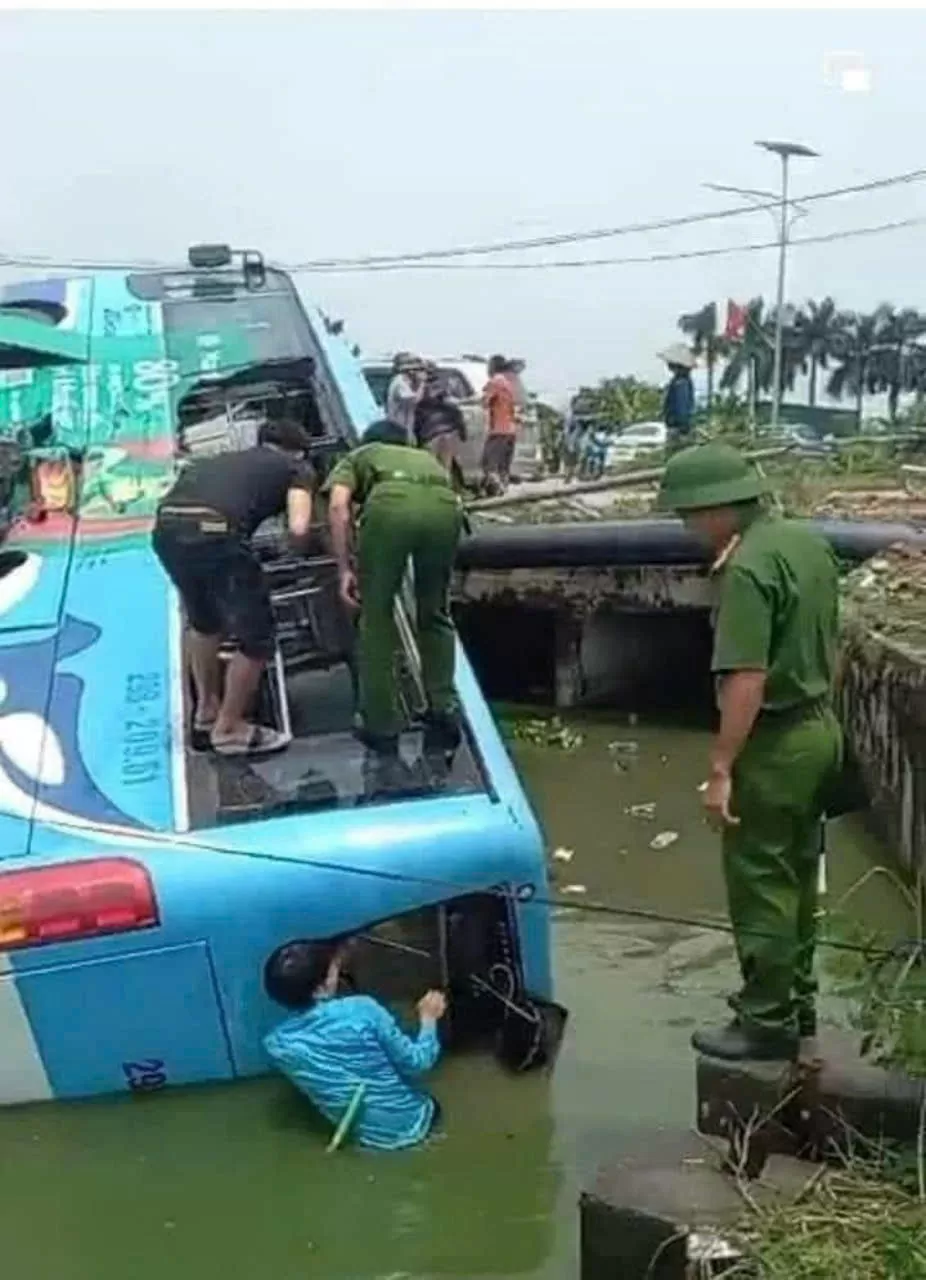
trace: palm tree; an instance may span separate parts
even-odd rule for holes
[[[896,422],[901,392],[913,389],[915,377],[914,354],[917,339],[926,331],[926,318],[913,308],[906,308],[896,311],[890,304],[883,304],[875,311],[876,335],[870,365],[872,382],[877,391],[887,392],[889,417],[892,424]]]
[[[808,405],[813,408],[816,404],[818,371],[827,369],[829,359],[833,355],[834,345],[838,338],[842,318],[833,299],[828,296],[820,302],[809,300],[796,317],[794,339],[795,357],[801,372],[809,371],[808,392]]]
[[[828,381],[827,391],[830,396],[840,400],[846,392],[856,398],[856,429],[861,430],[864,397],[866,393],[873,394],[879,389],[879,383],[872,368],[872,358],[882,320],[881,314],[877,311],[871,314],[843,313],[839,320],[832,353],[836,365]]]
[[[764,303],[761,297],[750,301],[746,308],[746,322],[743,337],[739,342],[730,344],[727,362],[720,379],[720,387],[726,391],[736,391],[745,375],[747,380],[747,393],[751,417],[755,418],[756,399],[759,391],[767,391],[771,385],[773,374],[773,343],[770,336],[768,322],[764,316]]]
[[[710,302],[696,312],[682,315],[678,320],[678,327],[690,340],[695,355],[704,357],[707,376],[707,409],[710,414],[714,391],[714,373],[717,360],[723,355],[726,345],[723,336],[718,330],[718,321],[717,308],[715,302]]]

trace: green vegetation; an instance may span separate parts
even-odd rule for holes
[[[926,1212],[918,1197],[886,1177],[886,1168],[849,1159],[844,1167],[820,1168],[796,1200],[767,1207],[750,1200],[750,1216],[742,1227],[741,1247],[745,1250],[744,1261],[724,1274],[729,1277],[748,1276],[763,1280],[923,1280],[926,1275]]]
[[[599,419],[605,428],[620,428],[639,422],[661,420],[664,393],[662,388],[639,380],[633,377],[615,377],[603,380],[596,388],[582,388],[579,393],[582,412],[593,418]]]
[[[926,1079],[926,933],[923,926],[926,909],[926,884],[908,885],[887,867],[875,866],[856,882],[827,913],[825,936],[840,945],[827,951],[827,963],[835,981],[836,993],[848,1001],[851,1025],[862,1035],[863,1054],[877,1064]],[[846,908],[851,899],[864,892],[874,878],[887,879],[907,905],[910,921],[905,938],[887,937],[881,931],[867,930],[847,915]]]
[[[782,404],[782,421],[805,421],[822,434],[849,435],[862,431],[866,396],[883,395],[887,400],[887,420],[892,430],[926,426],[926,315],[911,307],[897,308],[885,302],[869,314],[841,310],[831,296],[820,300],[808,300],[802,308],[786,308],[784,315],[781,383],[782,395],[794,391],[798,376],[807,378],[806,405]],[[735,334],[724,331],[715,302],[678,318],[678,326],[707,371],[707,406],[702,425],[709,426],[724,421],[732,411],[745,428],[767,419],[768,405],[759,402],[772,391],[775,315],[760,296],[743,307],[744,321]],[[612,430],[661,417],[663,389],[628,377],[615,377],[579,391],[583,408]],[[846,405],[841,409],[822,407],[817,403],[821,390]],[[905,412],[900,407],[904,395],[915,397]]]
[[[915,393],[919,414],[926,386],[926,346],[919,341],[926,335],[926,317],[913,308],[897,308],[887,302],[868,314],[840,310],[831,296],[819,301],[810,300],[800,309],[787,308],[783,315],[782,392],[793,391],[798,375],[808,377],[808,409],[815,409],[822,374],[827,374],[825,389],[829,396],[854,403],[856,428],[861,429],[865,395],[886,394],[890,424],[899,423],[901,395]],[[679,318],[678,325],[706,366],[708,377],[708,413],[712,407],[716,368],[722,363],[719,390],[738,393],[744,385],[753,420],[759,395],[772,390],[775,316],[760,297],[745,305],[745,322],[734,337],[721,330],[714,302]]]

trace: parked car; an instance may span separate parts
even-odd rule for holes
[[[787,423],[782,425],[780,431],[762,442],[773,445],[778,442],[789,447],[793,456],[809,458],[821,458],[831,456],[836,448],[832,435],[823,436],[810,425],[801,423]]]
[[[440,357],[432,359],[447,395],[460,406],[466,423],[467,437],[461,452],[461,460],[467,479],[476,480],[481,473],[481,456],[486,433],[486,416],[482,401],[482,392],[488,380],[488,358],[474,355],[464,355],[459,357]],[[524,407],[515,451],[512,480],[535,478],[543,468],[536,397],[528,393],[528,404]],[[379,407],[384,409],[389,384],[392,377],[392,356],[362,361],[362,368],[371,392]]]
[[[624,429],[608,447],[605,465],[609,468],[635,462],[644,455],[664,450],[667,443],[667,430],[663,422],[646,422],[634,424]]]

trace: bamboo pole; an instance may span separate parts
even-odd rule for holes
[[[581,483],[557,490],[539,493],[511,492],[494,497],[479,499],[466,505],[468,512],[486,511],[536,501],[559,501],[577,495],[630,487],[659,481],[664,471],[665,467],[656,467]],[[788,453],[792,447],[787,445],[747,452],[743,456],[747,461],[760,462]]]

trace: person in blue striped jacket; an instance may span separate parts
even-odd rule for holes
[[[264,989],[274,1001],[292,1013],[264,1038],[264,1048],[272,1064],[309,1098],[334,1127],[340,1124],[361,1084],[364,1089],[350,1136],[359,1146],[392,1151],[412,1146],[427,1138],[439,1120],[439,1105],[419,1084],[419,1078],[436,1066],[441,1050],[436,1027],[447,1008],[443,992],[430,990],[418,1002],[419,1029],[416,1036],[406,1035],[386,1008],[371,996],[342,991],[342,972],[352,939],[343,937],[320,941],[296,940],[277,949],[265,964]]]

